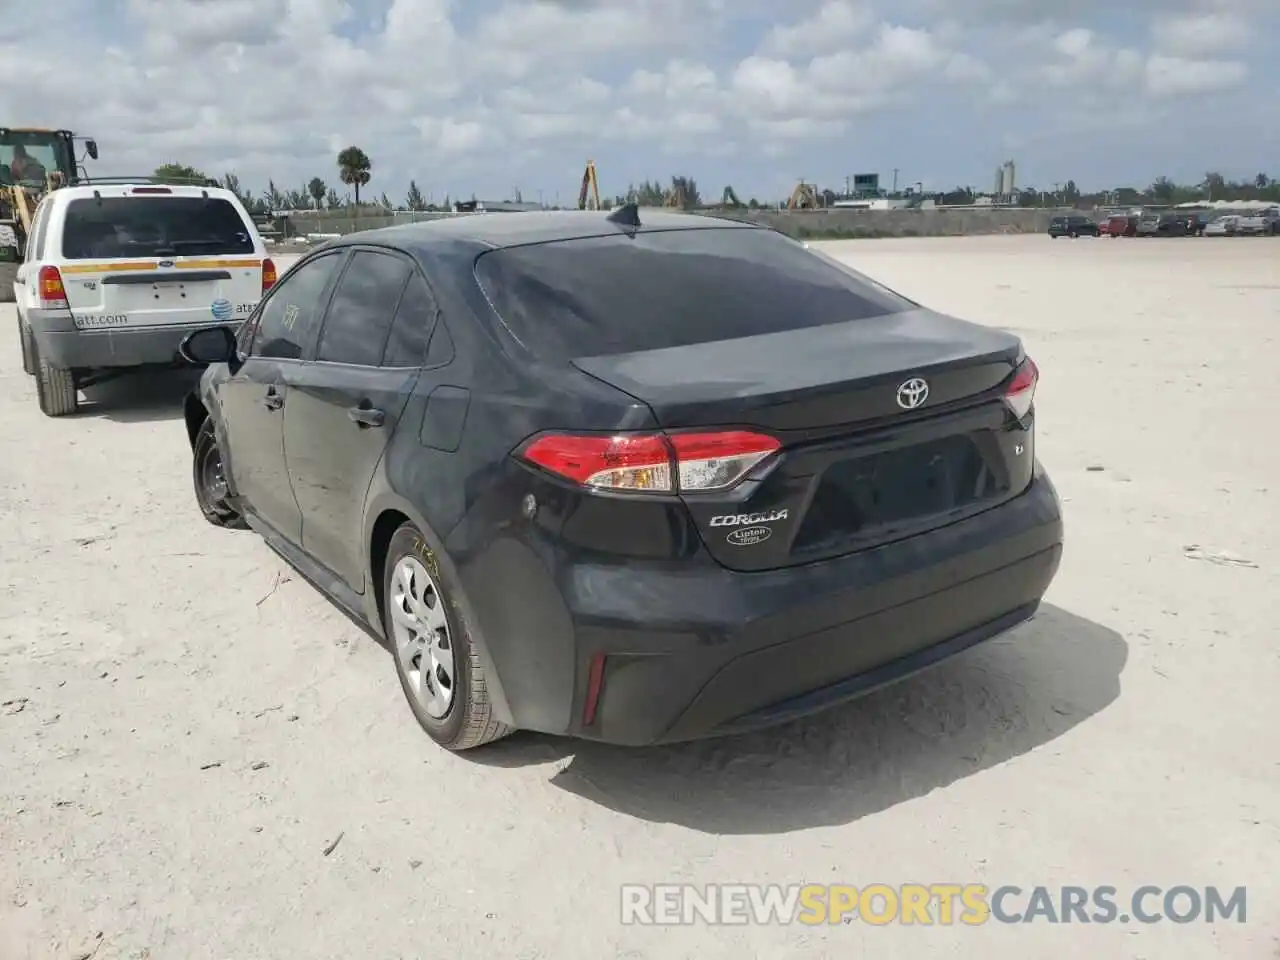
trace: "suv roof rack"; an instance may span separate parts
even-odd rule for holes
[[[194,186],[206,188],[223,188],[223,184],[214,179],[170,177],[157,177],[153,175],[144,176],[80,176],[75,179],[74,185],[117,185],[140,184],[186,186]]]

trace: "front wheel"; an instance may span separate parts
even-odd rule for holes
[[[229,491],[222,457],[212,419],[206,418],[198,431],[193,447],[193,483],[197,502],[206,520],[214,526],[233,529],[245,529],[247,525],[242,516],[229,502]]]
[[[422,728],[438,745],[455,752],[470,749],[506,736],[512,729],[494,717],[487,685],[465,617],[456,600],[456,588],[415,526],[405,523],[393,535],[388,548],[383,579],[383,614],[385,634],[392,645],[398,678],[412,712]]]

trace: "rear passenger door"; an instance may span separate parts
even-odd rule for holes
[[[292,379],[284,424],[285,454],[294,493],[303,516],[302,541],[305,550],[357,592],[364,590],[363,508],[370,482],[417,379],[421,360],[410,366],[395,362],[395,354],[417,335],[406,327],[417,323],[411,306],[403,303],[407,289],[422,282],[411,259],[386,249],[356,248],[334,290],[313,361],[303,364]]]

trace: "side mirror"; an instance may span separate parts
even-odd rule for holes
[[[95,140],[90,139],[86,141],[86,150],[91,159],[96,160],[99,158],[98,146]]]
[[[218,326],[197,330],[185,337],[179,347],[179,352],[183,359],[193,364],[202,365],[232,362],[237,356],[237,346],[235,333],[228,326]]]

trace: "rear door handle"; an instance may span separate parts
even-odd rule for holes
[[[385,412],[381,410],[363,406],[356,406],[348,409],[348,416],[361,427],[382,427],[385,422]]]
[[[282,396],[275,392],[272,387],[262,400],[264,406],[269,410],[277,410],[283,407],[284,401]]]

